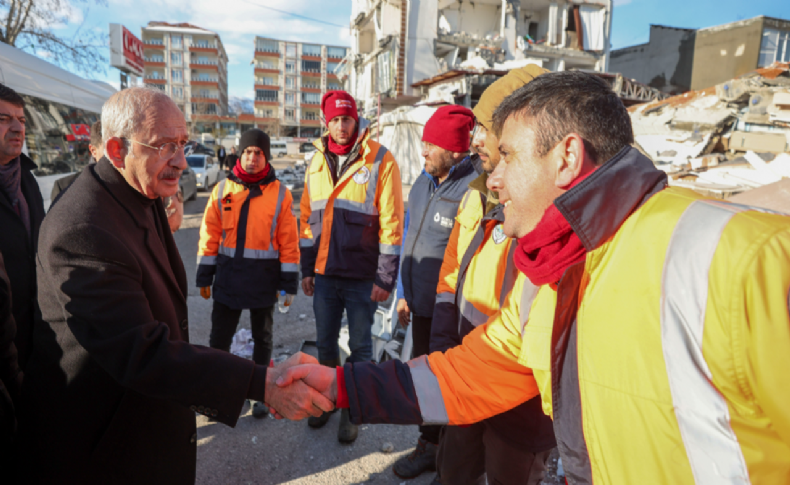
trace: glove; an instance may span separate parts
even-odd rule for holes
[[[200,290],[200,295],[205,299],[209,299],[211,296],[211,288],[209,287],[201,287]]]
[[[287,307],[291,305],[295,297],[295,295],[293,294],[287,294],[285,295],[284,306],[286,306]]]

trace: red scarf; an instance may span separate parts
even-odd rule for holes
[[[584,260],[586,255],[586,251],[580,239],[573,231],[570,225],[553,203],[545,212],[537,226],[530,232],[518,240],[518,247],[515,253],[514,260],[517,268],[528,277],[534,285],[539,286],[546,284],[557,284],[567,268]],[[575,186],[591,174],[594,170],[578,178],[570,185],[569,189]]]
[[[233,173],[242,181],[247,184],[257,184],[267,176],[269,172],[271,166],[268,162],[264,169],[260,172],[256,174],[250,174],[245,171],[242,167],[241,163],[241,159],[238,159],[233,169]]]

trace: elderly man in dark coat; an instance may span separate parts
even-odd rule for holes
[[[196,438],[195,411],[211,417],[224,424],[234,427],[246,398],[260,400],[299,419],[333,408],[329,401],[302,383],[280,392],[273,383],[282,370],[267,368],[225,352],[188,344],[187,289],[184,267],[170,231],[161,198],[176,194],[181,173],[187,167],[183,148],[189,137],[184,118],[177,106],[163,93],[143,88],[130,88],[114,94],[101,109],[105,157],[85,169],[50,211],[42,225],[38,257],[39,299],[45,323],[36,327],[35,346],[23,391],[26,483],[133,484],[191,484],[195,481]],[[308,359],[298,354],[289,364]]]

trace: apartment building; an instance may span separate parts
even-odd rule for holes
[[[212,123],[228,114],[228,89],[227,68],[228,58],[219,35],[212,31],[186,23],[173,24],[164,22],[153,21],[141,29],[141,38],[144,47],[145,69],[144,83],[162,90],[172,97],[183,112],[189,125],[194,129],[196,124],[204,122]]]
[[[303,43],[256,37],[255,42],[254,74],[255,106],[255,125],[275,137],[316,138],[321,136],[321,125],[320,104],[322,97],[327,91],[344,89],[335,72],[347,53],[347,47]]]
[[[349,90],[362,105],[365,116],[370,117],[420,100],[420,82],[460,70],[469,70],[483,73],[489,70],[504,71],[526,63],[535,63],[553,71],[580,69],[606,72],[608,64],[613,0],[352,0],[351,29],[351,55],[338,72],[348,84]],[[448,94],[461,98],[469,93],[457,92]]]

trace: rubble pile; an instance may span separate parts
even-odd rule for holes
[[[769,67],[756,70],[738,78],[713,87],[629,108],[637,146],[670,176],[670,185],[686,187],[706,195],[724,198],[761,188],[768,190],[787,190],[788,186],[783,180],[790,180],[790,63],[776,63]],[[790,213],[790,202],[777,209]]]

